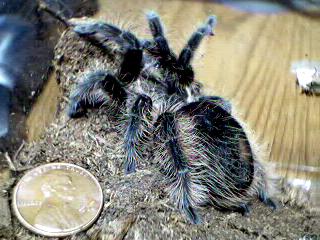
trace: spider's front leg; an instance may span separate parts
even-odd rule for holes
[[[154,12],[149,12],[147,15],[150,30],[153,37],[153,41],[146,41],[146,43],[144,47],[149,53],[158,59],[161,66],[165,69],[174,69],[175,66],[177,61],[177,57],[173,51],[172,51],[166,38],[164,34],[164,32],[162,24],[159,16]]]
[[[188,98],[190,98],[190,94],[187,92],[190,91],[192,96],[194,94],[192,90],[196,87],[196,83],[194,77],[194,71],[191,65],[191,62],[197,49],[199,48],[201,42],[205,36],[210,36],[214,35],[214,29],[216,25],[217,21],[215,16],[210,16],[205,24],[201,26],[193,33],[180,53],[177,60],[177,65],[179,66],[176,70],[178,77],[174,83],[175,92],[183,94],[186,90]],[[195,91],[195,95],[197,95],[197,91]]]
[[[103,104],[108,104],[109,109],[114,110],[121,108],[127,97],[125,87],[135,81],[139,75],[143,66],[143,54],[140,42],[132,32],[124,31],[110,24],[104,23],[83,23],[75,26],[74,31],[83,36],[95,41],[113,41],[119,44],[122,52],[123,52],[122,60],[118,69],[114,76],[105,71],[99,71],[87,75],[85,80],[77,86],[76,90],[71,95],[70,101],[69,116],[72,117],[81,117],[85,113],[87,108],[91,108],[100,106]]]
[[[259,189],[258,190],[258,199],[264,204],[268,207],[269,207],[273,210],[276,210],[278,207],[277,203],[272,199],[268,196],[268,194],[265,189],[261,188]]]
[[[119,69],[116,75],[119,80],[125,85],[129,84],[136,80],[140,73],[143,67],[143,53],[142,46],[139,39],[135,35],[129,31],[122,30],[119,28],[111,24],[98,22],[92,23],[85,23],[79,24],[74,27],[74,31],[79,34],[79,35],[99,44],[103,49],[104,45],[104,42],[116,42],[120,47],[122,53],[123,51],[122,62]]]
[[[150,131],[152,119],[151,113],[152,111],[152,99],[148,96],[143,94],[139,94],[130,110],[128,118],[127,125],[124,136],[124,149],[126,157],[125,164],[125,174],[129,174],[136,171],[136,163],[143,158],[145,150],[149,143],[151,134]]]
[[[126,31],[121,34],[121,36],[124,40],[125,41],[129,43],[128,45],[124,44],[125,48],[125,53],[124,53],[122,62],[120,68],[118,72],[118,77],[120,81],[127,85],[131,83],[136,80],[140,73],[143,67],[143,52],[142,47],[139,40],[135,37],[135,35],[128,31]]]
[[[198,49],[201,42],[205,36],[215,35],[214,34],[214,29],[216,25],[217,21],[215,16],[210,16],[205,24],[197,29],[191,36],[179,55],[178,60],[179,63],[186,68],[190,65],[194,55],[195,51]]]
[[[213,30],[216,24],[216,17],[210,16],[206,23],[197,29],[192,35],[178,57],[170,48],[167,39],[166,39],[161,21],[158,15],[152,12],[147,15],[150,30],[153,36],[153,41],[145,41],[144,47],[149,54],[156,58],[159,64],[169,75],[166,79],[167,89],[168,95],[177,94],[186,99],[190,97],[191,93],[197,95],[199,84],[194,82],[194,72],[191,65],[191,61],[193,58],[194,54],[204,37],[210,35],[214,35]]]

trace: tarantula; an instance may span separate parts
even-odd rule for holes
[[[258,162],[244,129],[232,114],[231,104],[226,100],[217,96],[202,96],[202,85],[195,80],[194,72],[191,63],[195,52],[205,36],[214,35],[214,28],[216,24],[216,17],[212,16],[192,34],[178,56],[171,49],[165,36],[162,24],[158,15],[153,11],[146,15],[153,39],[140,40],[132,32],[123,30],[114,25],[102,22],[89,22],[75,23],[66,22],[78,35],[107,50],[110,43],[118,45],[114,53],[117,57],[118,65],[116,73],[112,73],[104,69],[89,73],[76,87],[70,96],[70,103],[68,113],[71,118],[83,117],[88,108],[104,107],[107,114],[125,122],[123,129],[123,149],[125,153],[124,172],[128,174],[135,172],[139,161],[144,158],[150,158],[154,159],[160,171],[164,175],[167,191],[177,208],[186,215],[191,222],[196,224],[201,222],[196,209],[209,205],[222,209],[237,210],[245,214],[249,213],[248,202],[255,196],[270,207],[275,208],[275,203],[268,197],[267,190],[268,186],[264,171]]]

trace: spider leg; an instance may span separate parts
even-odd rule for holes
[[[149,12],[147,15],[148,23],[149,21],[149,26],[153,39],[154,42],[146,41],[144,44],[144,46],[151,55],[153,55],[158,58],[160,64],[165,68],[171,69],[175,64],[177,60],[177,58],[175,54],[170,48],[167,40],[164,34],[163,27],[159,16],[154,12]]]
[[[159,65],[170,73],[166,79],[167,89],[168,95],[177,94],[184,97],[182,98],[189,98],[187,88],[194,83],[194,72],[190,63],[193,57],[195,51],[198,47],[200,43],[204,36],[209,35],[213,35],[213,30],[212,30],[216,23],[216,18],[212,16],[208,19],[207,23],[199,28],[191,37],[179,56],[178,58],[175,53],[171,50],[167,41],[165,37],[162,25],[159,17],[155,12],[150,12],[147,16],[149,24],[149,27],[153,36],[153,41],[144,41],[143,46],[149,54],[155,57],[158,61]]]
[[[136,171],[136,162],[143,158],[143,148],[147,143],[149,139],[149,122],[151,122],[152,101],[150,97],[146,95],[142,94],[137,97],[137,98],[132,107],[129,117],[128,125],[125,132],[124,141],[124,149],[126,157],[125,164],[124,162],[125,168],[125,174],[129,174]]]
[[[89,40],[103,44],[106,41],[113,41],[120,45],[123,45],[124,43],[128,44],[121,36],[123,32],[121,29],[114,25],[103,22],[94,21],[92,22],[83,22],[75,23],[73,29],[73,31],[77,33],[79,36],[88,38]]]
[[[217,21],[215,16],[210,16],[207,21],[207,23],[197,29],[197,31],[193,33],[185,46],[181,52],[178,58],[178,62],[184,67],[188,67],[190,64],[195,52],[199,46],[203,38],[208,35],[214,35],[213,29],[215,26]]]
[[[102,104],[109,103],[110,111],[115,110],[116,105],[118,109],[124,102],[127,97],[127,94],[122,85],[115,77],[107,72],[103,71],[98,71],[93,73],[88,74],[83,82],[81,82],[71,94],[70,99],[70,103],[69,107],[68,114],[71,118],[77,118],[83,116],[86,112],[88,108],[93,108],[101,106]]]
[[[202,26],[198,28],[196,32],[192,34],[192,35],[178,57],[176,71],[178,75],[175,85],[178,93],[183,94],[185,87],[189,87],[194,81],[194,72],[192,67],[190,63],[193,58],[195,52],[199,46],[203,38],[208,35],[214,35],[213,28],[216,24],[216,16],[210,16],[207,21],[207,23]]]
[[[269,197],[266,191],[260,188],[258,191],[258,199],[267,206],[274,210],[276,210],[278,207],[275,201],[274,201],[270,198]]]
[[[189,164],[189,161],[184,151],[179,138],[180,138],[175,114],[170,112],[165,112],[159,116],[155,124],[155,151],[158,155],[158,161],[161,167],[160,168],[165,175],[168,181],[168,187],[171,197],[176,204],[179,210],[184,213],[191,222],[198,225],[201,221],[194,208],[195,202],[194,198],[197,198],[197,189],[194,189],[196,185],[192,182],[191,171]]]
[[[181,72],[182,68],[178,61],[176,54],[171,50],[168,42],[164,34],[163,27],[159,16],[154,12],[149,12],[147,15],[150,30],[153,37],[153,41],[144,41],[143,46],[149,54],[156,58],[160,66],[169,73],[170,73],[165,79],[168,94],[171,95],[176,93],[181,94],[182,91],[176,83],[177,82],[176,78],[180,79]],[[193,71],[191,74],[193,78]]]
[[[237,208],[238,212],[239,212],[243,215],[245,216],[249,216],[251,213],[251,209],[249,205],[250,204],[245,203],[241,203],[238,209]]]
[[[93,23],[87,23],[79,24],[74,27],[74,31],[80,35],[86,37],[90,40],[100,44],[102,47],[104,42],[108,41],[112,41],[116,43],[124,50],[123,59],[118,72],[117,77],[120,81],[126,85],[132,83],[139,75],[142,69],[143,65],[143,53],[142,46],[139,39],[135,35],[129,31],[125,31],[111,24],[98,22]]]
[[[44,11],[48,13],[65,25],[65,27],[69,27],[71,25],[69,21],[67,20],[72,16],[72,12],[71,9],[67,7],[67,6],[64,2],[59,0],[57,1],[49,1],[39,0],[38,3],[38,11]]]
[[[140,73],[143,67],[143,51],[139,40],[130,32],[126,31],[122,33],[122,38],[130,44],[126,47],[122,62],[119,70],[118,75],[119,80],[125,84],[129,84],[136,80]]]
[[[116,43],[125,49],[131,47],[140,49],[141,45],[139,40],[134,34],[129,31],[123,30],[111,24],[103,22],[86,22],[84,23],[80,23],[76,24],[73,28],[74,32],[83,37],[87,37],[89,40],[93,40],[102,43],[106,41],[111,41]]]

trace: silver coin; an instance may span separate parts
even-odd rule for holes
[[[99,215],[103,205],[103,194],[100,186],[98,182],[92,174],[86,170],[76,165],[65,163],[51,163],[36,168],[26,173],[14,188],[13,197],[13,209],[15,214],[19,220],[25,227],[34,232],[41,235],[55,237],[67,236],[84,230],[94,223]]]

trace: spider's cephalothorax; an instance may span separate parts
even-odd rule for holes
[[[209,17],[206,23],[194,32],[179,55],[175,54],[170,48],[164,33],[159,16],[152,11],[147,16],[153,39],[141,40],[129,31],[125,31],[111,24],[98,22],[86,22],[69,24],[76,33],[108,51],[110,44],[115,44],[112,50],[115,56],[113,60],[116,71],[105,69],[98,70],[89,74],[82,80],[70,95],[69,117],[80,117],[85,114],[88,108],[104,106],[108,115],[113,116],[115,120],[122,121],[123,149],[125,156],[124,166],[126,175],[135,171],[140,161],[147,158],[153,159],[159,168],[160,172],[164,175],[168,193],[179,210],[186,214],[189,220],[194,223],[200,223],[196,209],[210,204],[223,209],[239,210],[248,214],[248,201],[254,196],[258,196],[260,200],[273,208],[275,205],[268,196],[266,178],[261,166],[257,161],[247,136],[243,128],[231,113],[231,106],[229,102],[222,98],[215,96],[201,96],[201,83],[195,81],[194,74],[191,64],[194,54],[204,36],[214,35],[213,30],[216,23],[216,17]]]

